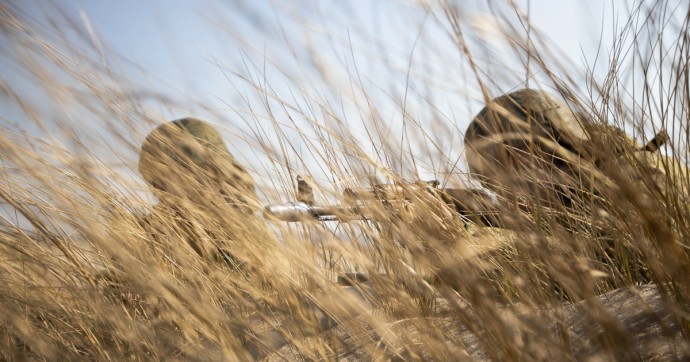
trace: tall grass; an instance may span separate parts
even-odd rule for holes
[[[245,111],[236,112],[254,133],[242,136],[263,163],[248,168],[265,203],[294,197],[296,174],[313,178],[320,203],[345,203],[344,188],[370,187],[379,182],[399,183],[411,200],[401,213],[373,200],[366,204],[373,221],[354,220],[343,224],[285,224],[240,211],[225,203],[212,183],[202,184],[193,173],[164,175],[193,190],[195,196],[179,200],[177,214],[166,211],[136,175],[137,154],[147,132],[166,119],[160,114],[181,104],[147,89],[132,88],[132,76],[106,64],[122,62],[68,15],[58,13],[60,28],[40,23],[11,4],[0,5],[3,53],[9,54],[0,83],[4,108],[0,144],[2,167],[0,229],[0,311],[1,358],[8,360],[112,360],[385,359],[487,359],[509,360],[686,358],[689,290],[688,224],[688,148],[690,12],[685,4],[669,2],[640,3],[630,11],[630,19],[613,45],[605,78],[569,73],[569,64],[530,23],[529,14],[510,2],[489,9],[509,50],[505,68],[491,62],[491,50],[464,14],[460,1],[413,4],[405,8],[422,17],[419,40],[429,61],[423,69],[390,61],[392,84],[406,84],[400,97],[387,93],[361,65],[362,58],[386,63],[373,33],[371,43],[353,44],[346,34],[321,34],[350,50],[345,67],[314,50],[325,40],[289,44],[295,52],[295,69],[265,55],[260,64],[249,49],[244,70],[223,68],[235,88],[247,89]],[[571,205],[546,204],[525,177],[501,183],[495,193],[503,227],[485,227],[466,221],[435,195],[415,185],[420,169],[431,169],[446,187],[464,187],[474,176],[459,171],[462,132],[434,95],[442,88],[453,99],[467,99],[480,106],[512,88],[545,88],[582,113],[592,129],[591,158],[578,158],[577,187],[571,190]],[[669,144],[657,154],[637,152],[618,128],[643,145],[662,129],[669,133]],[[193,251],[188,240],[230,251],[235,267]],[[362,272],[370,281],[347,288],[334,283],[340,274]],[[442,68],[455,68],[474,92],[455,89]],[[317,9],[305,4],[303,13],[288,6],[278,8],[299,24]],[[263,169],[276,171],[269,182],[261,177]],[[389,123],[386,114],[394,114],[401,121]]]

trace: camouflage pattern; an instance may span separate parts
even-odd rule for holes
[[[543,205],[557,205],[570,202],[571,197],[567,196],[571,189],[581,188],[582,178],[578,176],[586,165],[580,161],[589,158],[588,145],[591,141],[584,118],[581,114],[572,110],[566,103],[542,91],[529,89],[525,89],[501,96],[491,101],[475,118],[468,127],[464,140],[469,170],[477,177],[484,186],[500,195],[508,192],[513,195],[520,195],[531,198],[538,197]]]
[[[465,137],[465,143],[475,146],[471,149],[496,147],[501,142],[503,147],[510,147],[521,150],[527,151],[532,142],[536,143],[552,141],[571,151],[575,151],[584,141],[590,139],[580,116],[573,111],[568,105],[545,92],[531,89],[524,89],[498,97],[490,102],[475,118],[468,128]],[[495,135],[502,135],[496,140]]]
[[[188,271],[200,265],[227,267],[245,276],[250,268],[247,264],[246,242],[260,243],[271,239],[260,217],[253,215],[258,206],[253,180],[243,167],[233,158],[217,130],[205,122],[194,118],[185,118],[163,124],[154,129],[146,138],[140,152],[139,169],[144,180],[150,185],[160,202],[138,218],[137,222],[144,234],[147,246],[139,251],[146,260],[155,260],[155,264],[180,280],[185,280]],[[127,270],[121,272],[120,265],[116,262],[95,276],[96,281],[104,287],[104,293],[136,310],[146,310],[155,299],[147,292],[137,289],[136,276],[129,275]]]
[[[205,122],[194,118],[184,118],[163,124],[155,129],[147,136],[140,153],[139,169],[142,176],[154,189],[159,197],[172,196],[197,202],[209,196],[209,190],[217,190],[228,203],[249,214],[258,208],[253,179],[239,163],[231,155],[217,130]]]
[[[663,132],[643,147],[616,126],[597,124],[565,103],[542,91],[526,89],[501,96],[491,101],[475,118],[468,128],[465,136],[466,156],[470,172],[486,187],[502,197],[518,201],[519,205],[532,204],[559,212],[564,206],[572,213],[578,211],[582,220],[590,220],[593,206],[599,208],[609,200],[621,198],[620,190],[627,182],[643,200],[669,199],[674,191],[687,196],[688,171],[686,166],[657,152],[668,136]]]
[[[193,118],[184,118],[160,125],[147,136],[140,153],[139,169],[143,177],[153,189],[160,202],[142,219],[155,247],[164,253],[179,244],[179,238],[184,239],[194,252],[206,260],[221,261],[235,269],[242,263],[229,251],[241,248],[242,241],[251,237],[258,240],[263,224],[253,214],[259,207],[253,179],[230,153],[217,130],[204,121]]]
[[[687,166],[674,157],[664,155],[658,152],[651,152],[645,149],[635,149],[630,152],[622,154],[615,158],[604,160],[597,165],[604,173],[609,173],[613,170],[626,181],[638,185],[638,189],[646,191],[639,195],[643,198],[653,198],[671,202],[677,198],[686,199],[690,193],[688,188],[690,177],[690,172]]]
[[[536,183],[538,189],[551,188],[561,185],[578,188],[587,187],[591,177],[601,166],[612,163],[623,154],[634,154],[641,147],[617,127],[593,123],[580,112],[574,110],[566,103],[542,91],[526,89],[501,96],[491,101],[475,118],[469,126],[465,135],[466,156],[469,168],[487,188],[500,192],[504,187],[518,188],[526,182],[532,191]]]

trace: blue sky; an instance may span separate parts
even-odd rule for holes
[[[279,1],[238,1],[225,4],[204,0],[140,1],[134,0],[108,1],[82,1],[62,0],[50,5],[43,1],[15,1],[17,6],[39,19],[53,12],[53,7],[57,7],[86,27],[93,30],[101,45],[141,67],[146,79],[137,79],[153,88],[186,97],[190,94],[203,101],[214,103],[214,98],[230,95],[228,82],[215,62],[220,61],[240,71],[242,67],[241,52],[248,50],[235,36],[269,57],[281,56],[287,49],[281,30],[287,33],[286,38],[298,37],[302,29],[296,29],[289,19],[286,9],[300,11],[300,6],[283,6]],[[602,34],[603,48],[610,44],[613,36],[614,14],[620,11],[625,19],[625,1],[617,2],[564,0],[558,1],[534,0],[521,2],[529,12],[534,25],[561,47],[570,59],[581,65],[584,57],[591,62],[599,48],[599,38]],[[414,23],[405,23],[412,17],[403,2],[378,0],[353,2],[325,0],[299,2],[311,15],[316,7],[321,9],[325,18],[319,20],[316,15],[306,16],[331,31],[336,30],[344,37],[349,30],[354,40],[363,34],[377,36],[405,51],[409,51],[418,32]],[[482,6],[468,0],[462,8],[480,17]],[[111,65],[116,66],[128,63],[109,59]]]
[[[101,52],[103,66],[117,71],[119,85],[126,89],[144,89],[171,101],[149,105],[160,115],[151,123],[142,123],[131,142],[134,146],[156,122],[191,115],[203,117],[222,128],[232,150],[254,167],[256,173],[268,177],[274,172],[252,153],[258,146],[256,125],[267,124],[266,109],[251,83],[269,86],[276,95],[304,108],[319,103],[329,103],[355,134],[364,132],[361,94],[351,88],[362,84],[376,101],[382,122],[388,126],[389,135],[396,140],[403,120],[402,107],[410,117],[444,123],[437,135],[430,136],[441,151],[427,151],[432,139],[415,140],[414,151],[420,155],[417,171],[425,178],[437,177],[439,160],[434,152],[447,154],[452,161],[462,157],[462,149],[457,146],[467,125],[482,106],[481,96],[459,51],[451,46],[438,20],[408,2],[390,0],[354,1],[323,0],[301,1],[239,1],[223,3],[208,0],[96,1],[61,0],[50,4],[43,1],[17,1],[12,4],[50,31],[45,19],[56,19],[56,8],[89,32],[88,42],[97,63]],[[530,15],[533,26],[541,31],[563,53],[558,59],[570,61],[573,66],[563,67],[564,75],[584,78],[585,64],[597,64],[594,74],[605,73],[609,47],[628,14],[628,1],[531,0],[518,2]],[[503,81],[493,85],[493,92],[500,93],[524,86],[524,72],[510,72],[521,67],[501,56],[507,47],[499,42],[492,44],[492,21],[485,1],[458,2],[462,17],[478,37],[473,45],[485,42],[475,56]],[[287,121],[291,117],[301,118],[299,112],[275,109],[276,120],[287,123],[285,137],[295,144],[297,154],[308,148],[303,139],[313,136],[313,130],[296,130],[307,120],[297,119],[294,126]],[[2,73],[12,85],[38,97],[29,85],[3,60]],[[317,157],[306,154],[304,165],[293,159],[291,165],[297,172],[319,174]],[[75,128],[84,129],[84,136],[94,136],[105,123],[94,121]],[[5,107],[5,122],[22,127],[11,107]],[[325,125],[329,122],[323,112],[313,112],[313,118]],[[83,117],[71,115],[66,117],[79,124]],[[401,174],[415,173],[399,165]],[[319,66],[328,68],[323,74],[317,71]],[[243,81],[242,77],[251,77],[252,82]]]

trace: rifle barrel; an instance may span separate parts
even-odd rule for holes
[[[358,207],[354,206],[318,206],[310,205],[304,202],[289,202],[284,204],[272,205],[264,207],[264,216],[271,216],[287,222],[298,222],[313,219],[320,221],[336,221],[341,220],[364,219],[366,218]]]

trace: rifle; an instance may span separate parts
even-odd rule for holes
[[[366,204],[377,203],[390,212],[399,212],[412,202],[412,193],[422,191],[429,192],[459,214],[464,220],[487,226],[505,226],[500,217],[495,200],[486,192],[480,189],[440,188],[440,182],[435,180],[406,184],[376,184],[373,188],[366,190],[358,190],[347,188],[343,193],[345,204],[323,206],[315,205],[313,189],[302,177],[297,176],[297,201],[266,206],[264,210],[264,216],[276,218],[283,221],[292,222],[299,222],[307,220],[330,221],[370,220],[375,219]],[[668,133],[661,131],[644,146],[635,150],[653,153],[658,151],[669,139]],[[617,153],[614,157],[621,156]]]
[[[377,205],[394,214],[402,212],[412,204],[415,192],[427,192],[459,214],[465,222],[472,222],[489,226],[496,226],[498,222],[498,216],[496,204],[489,194],[482,190],[476,189],[448,188],[439,188],[440,183],[436,180],[405,184],[398,183],[390,184],[376,184],[372,189],[358,189],[346,188],[343,193],[343,203],[336,205],[316,205],[314,200],[313,187],[301,177],[297,175],[297,200],[285,203],[266,206],[264,210],[264,217],[274,217],[282,221],[291,222],[300,222],[308,220],[348,222],[354,220],[376,220],[376,215],[371,209]]]

